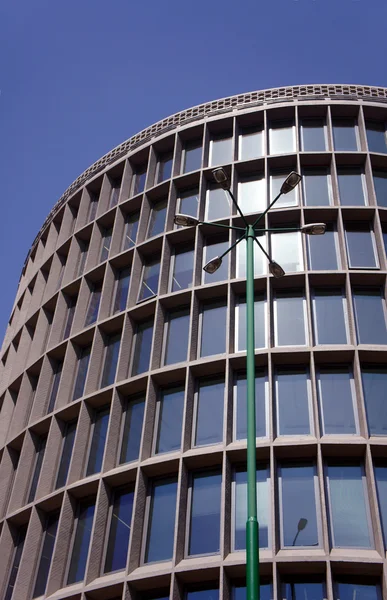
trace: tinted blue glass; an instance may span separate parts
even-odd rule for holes
[[[387,466],[375,466],[374,470],[379,504],[379,508],[381,519],[384,538],[384,543],[386,548],[387,542]]]
[[[127,409],[125,415],[125,419],[122,444],[120,456],[120,464],[130,462],[138,459],[141,438],[145,403],[145,399],[141,397],[128,403]]]
[[[219,472],[205,472],[193,474],[191,508],[190,531],[189,546],[188,555],[194,555],[220,552],[220,515],[221,483],[222,477]]]
[[[344,312],[343,291],[340,289],[328,289],[319,288],[314,290],[313,301],[313,305],[315,329],[315,344],[347,344],[347,337]]]
[[[192,286],[193,272],[193,266],[194,254],[193,249],[176,252],[174,259],[174,268],[172,280],[172,292],[188,288]]]
[[[239,374],[236,383],[234,390],[235,396],[234,402],[236,402],[236,416],[235,439],[242,440],[247,438],[247,382],[245,374]],[[255,381],[256,426],[256,437],[264,437],[267,435],[266,428],[266,405],[267,381],[267,372],[256,370]]]
[[[327,369],[320,369],[318,380],[319,386],[319,396],[321,417],[324,434],[357,434],[357,429],[354,412],[354,404],[352,394],[352,387],[353,377],[350,369],[345,368]]]
[[[187,142],[184,149],[184,159],[182,172],[186,173],[189,172],[200,169],[201,165],[202,151],[202,144],[200,140],[197,141]]]
[[[223,438],[223,420],[224,398],[224,379],[200,383],[197,398],[197,416],[195,436],[195,445],[198,446],[221,442]]]
[[[75,401],[83,395],[87,376],[90,357],[91,351],[91,345],[80,350],[77,367],[77,373],[72,400]]]
[[[56,483],[56,489],[60,488],[66,484],[67,480],[68,473],[71,460],[76,431],[77,423],[75,420],[74,422],[68,423],[66,427],[64,440],[63,443],[62,453]]]
[[[366,127],[368,146],[370,152],[387,153],[387,141],[385,127],[385,122],[370,121],[366,121]]]
[[[173,158],[172,154],[168,153],[160,157],[160,160],[158,164],[158,183],[159,183],[168,179],[171,177],[172,169]]]
[[[5,593],[4,600],[11,600],[13,594],[16,578],[18,573],[23,551],[25,539],[27,531],[27,526],[23,526],[19,528],[19,529],[15,546],[13,560],[8,581],[7,586]]]
[[[266,317],[265,313],[266,307],[266,300],[264,296],[257,296],[256,294],[254,301],[254,328],[255,348],[262,348],[266,346],[266,325],[265,327]],[[236,351],[246,351],[247,339],[246,316],[246,297],[239,297],[238,310],[238,319],[237,328],[236,347]]]
[[[143,273],[143,277],[139,294],[138,301],[144,300],[149,298],[157,294],[158,290],[159,277],[160,271],[160,263],[159,259],[150,261],[144,265]]]
[[[226,304],[222,302],[217,302],[219,303],[208,304],[203,307],[202,318],[202,329],[200,355],[201,357],[224,353],[225,352],[226,334],[226,326],[227,308]]]
[[[316,236],[305,236],[309,239],[307,240],[309,253],[309,268],[312,270],[334,270],[338,269],[338,263],[335,239],[335,233],[328,223],[327,229],[324,235]]]
[[[377,267],[373,242],[372,237],[372,233],[368,225],[364,226],[360,225],[346,225],[346,238],[349,266],[352,268],[373,268]]]
[[[260,600],[273,600],[272,588],[271,584],[260,583]],[[231,600],[246,600],[246,587],[241,585],[233,586]]]
[[[387,207],[387,171],[377,171],[373,170],[373,177],[376,199],[378,205],[383,207]]]
[[[202,590],[188,591],[186,595],[186,600],[219,600],[219,589],[214,587]]]
[[[167,365],[185,361],[187,360],[188,344],[190,320],[190,311],[188,307],[181,310],[170,312],[169,319],[167,326],[167,336],[164,363]]]
[[[197,218],[199,203],[199,192],[197,188],[193,189],[187,190],[180,195],[179,211],[182,214],[189,215]]]
[[[98,313],[100,304],[101,294],[102,289],[100,285],[96,285],[91,292],[88,309],[85,322],[85,326],[91,325],[93,323],[97,320]]]
[[[88,555],[93,523],[95,508],[95,504],[88,502],[82,502],[79,504],[78,517],[74,541],[73,545],[67,584],[75,583],[84,579],[85,572]]]
[[[143,165],[137,169],[133,177],[132,191],[132,195],[135,195],[144,191],[145,186],[147,169],[147,165]]]
[[[135,245],[137,237],[139,218],[140,214],[141,213],[137,212],[126,216],[125,223],[124,235],[123,239],[122,250],[126,250],[130,248]]]
[[[115,492],[108,542],[104,571],[105,573],[123,569],[125,569],[126,564],[132,517],[134,492],[132,490],[124,489]]]
[[[333,119],[333,130],[334,146],[336,151],[355,151],[358,149],[357,145],[357,141],[355,125],[355,119]]]
[[[106,344],[104,365],[102,377],[101,382],[101,387],[104,387],[113,384],[115,380],[119,354],[120,350],[121,337],[121,333],[116,335],[109,337]]]
[[[301,129],[302,137],[302,151],[322,151],[326,150],[325,131],[324,129],[325,123],[324,119],[302,119],[301,123],[302,125]]]
[[[119,312],[125,310],[126,308],[129,287],[130,281],[131,271],[130,267],[119,271],[117,275],[116,291],[114,301],[114,312]]]
[[[44,538],[38,570],[34,590],[32,597],[34,598],[43,595],[45,592],[54,549],[58,525],[59,519],[59,514],[55,513],[47,517],[45,528]]]
[[[280,475],[282,502],[281,526],[282,547],[305,546],[315,546],[319,544],[319,539],[317,523],[317,516],[315,486],[316,472],[315,465],[308,464],[295,466],[282,466]]]
[[[159,404],[158,429],[156,447],[156,453],[160,453],[172,451],[180,449],[181,445],[182,424],[184,407],[184,388],[180,387],[162,391]]]
[[[62,370],[63,366],[63,361],[58,361],[55,365],[51,390],[49,402],[47,409],[47,414],[51,413],[54,409],[57,396],[61,379]]]
[[[304,294],[301,292],[277,292],[275,304],[276,314],[276,345],[305,345],[306,341],[305,333]]]
[[[172,559],[173,549],[175,525],[176,500],[177,488],[177,479],[160,480],[154,483],[152,489],[151,505],[148,529],[146,556],[145,562],[152,562]]]
[[[386,400],[387,380],[387,370],[381,367],[367,368],[362,367],[362,379],[367,418],[368,428],[370,435],[387,435],[387,404]]]
[[[86,473],[87,476],[101,471],[105,445],[110,413],[110,406],[96,412],[94,421],[93,434]]]
[[[153,332],[153,320],[138,324],[137,328],[135,344],[132,372],[132,376],[149,370],[150,357],[152,344]]]
[[[338,179],[340,199],[340,204],[346,206],[364,206],[365,202],[363,183],[363,175],[361,169],[357,168],[348,168],[338,167]]]
[[[305,370],[295,371],[288,371],[278,372],[276,376],[277,423],[277,435],[303,435],[310,434],[309,402],[308,397],[308,374]]]
[[[337,592],[336,597],[335,595],[336,600],[382,600],[380,589],[380,587],[375,585],[369,585],[354,583],[345,583],[337,582],[336,585]]]
[[[207,243],[204,249],[203,258],[203,266],[208,262],[217,256],[221,256],[229,247],[228,241],[220,241],[222,242],[211,243]],[[213,283],[224,280],[228,279],[228,267],[229,261],[228,259],[229,255],[227,255],[222,259],[222,263],[219,269],[212,274],[203,271],[203,283]]]
[[[379,290],[365,289],[361,290],[355,290],[353,296],[357,329],[358,343],[365,344],[387,344],[387,334],[384,301]]]
[[[256,475],[257,503],[259,530],[259,546],[262,548],[269,548],[269,542],[270,506],[270,476],[268,468],[258,468]],[[237,471],[235,474],[235,490],[234,511],[235,527],[234,550],[246,549],[246,532],[247,510],[247,471]]]
[[[283,584],[284,592],[283,600],[325,600],[326,596],[323,583],[315,582],[303,583],[295,582]]]
[[[107,229],[103,230],[102,241],[101,245],[100,260],[101,262],[105,261],[108,257],[110,248],[112,233],[112,228]]]
[[[156,203],[152,208],[149,222],[148,231],[148,237],[152,237],[158,235],[164,231],[167,208],[167,200]]]
[[[303,171],[304,202],[307,206],[326,206],[330,205],[330,191],[328,185],[328,172],[326,168],[305,168]]]

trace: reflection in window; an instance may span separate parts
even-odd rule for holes
[[[305,368],[290,370],[277,370],[275,377],[276,414],[277,428],[277,435],[307,435],[311,433],[310,420],[309,376]]]
[[[384,122],[372,121],[366,121],[366,128],[368,147],[370,152],[387,153],[387,145],[386,128]]]
[[[317,288],[313,290],[313,310],[314,322],[315,344],[347,344],[347,339],[344,306],[345,301],[342,288]]]
[[[380,587],[377,585],[369,585],[361,583],[337,582],[334,585],[337,591],[337,595],[335,595],[335,600],[382,600],[382,597]]]
[[[283,154],[295,152],[295,135],[293,121],[279,121],[270,123],[269,136],[269,146],[270,154]]]
[[[236,247],[236,278],[246,278],[246,251],[247,245],[246,240],[242,240]],[[259,247],[257,243],[254,243],[254,275],[257,277],[266,273],[267,265],[267,260],[261,249]],[[258,240],[262,247],[267,251],[267,239],[265,235],[257,236]]]
[[[223,423],[224,401],[225,385],[224,378],[218,378],[200,382],[196,398],[196,421],[194,445],[199,446],[217,443],[223,441]]]
[[[121,337],[121,333],[117,333],[119,334],[112,335],[106,338],[105,347],[105,353],[103,371],[101,381],[101,387],[105,387],[114,383],[115,379],[118,362],[119,353],[120,349]]]
[[[207,190],[206,207],[206,220],[212,220],[229,217],[231,214],[231,207],[230,200],[226,192],[221,188],[216,188]]]
[[[94,192],[89,192],[90,196],[90,201],[88,213],[87,220],[88,223],[94,220],[97,212],[99,197],[99,192],[98,195],[93,193]]]
[[[266,208],[266,181],[263,175],[251,177],[240,180],[238,184],[238,204],[244,214],[251,213],[256,213],[263,212]]]
[[[173,153],[166,153],[161,155],[157,166],[157,183],[164,181],[171,178],[172,173]]]
[[[355,119],[345,119],[333,118],[333,131],[334,147],[336,151],[358,151],[357,135],[356,124]]]
[[[183,151],[182,169],[182,173],[192,172],[201,168],[202,156],[202,144],[201,140],[193,140],[185,143]]]
[[[151,320],[145,321],[138,324],[136,328],[132,370],[132,376],[145,372],[149,370],[152,343],[153,333],[153,317]]]
[[[100,256],[100,262],[101,262],[105,261],[108,257],[111,243],[112,233],[112,228],[107,228],[109,229],[104,229],[102,232],[102,238]]]
[[[43,542],[38,570],[33,593],[31,597],[35,598],[45,594],[52,558],[54,550],[59,519],[59,513],[54,513],[47,516],[45,525]]]
[[[63,366],[63,360],[54,362],[53,372],[53,376],[50,395],[49,401],[47,409],[47,414],[51,413],[54,409],[61,379],[62,372]]]
[[[387,380],[387,370],[381,366],[373,367],[362,367],[362,380],[366,411],[369,435],[387,435],[387,404],[386,400]]]
[[[355,391],[352,371],[347,367],[321,367],[317,373],[318,391],[322,428],[323,435],[336,434],[354,434],[358,433],[354,407]]]
[[[373,234],[368,223],[347,223],[345,226],[345,233],[349,266],[351,268],[374,268],[378,267],[376,260],[373,238]]]
[[[267,583],[262,583],[260,580],[260,600],[273,600],[272,585]],[[246,600],[246,589],[245,585],[241,584],[242,585],[237,585],[232,587],[232,597],[231,595],[232,600]],[[302,600],[306,600],[303,597]]]
[[[206,587],[205,589],[201,589],[191,590],[187,591],[185,596],[184,596],[186,600],[219,600],[219,589],[216,587],[209,587],[211,588]]]
[[[123,251],[128,249],[132,247],[136,244],[138,230],[138,226],[140,214],[141,213],[138,212],[127,215],[125,219],[124,233],[122,247]]]
[[[262,348],[266,347],[266,301],[265,296],[261,294],[262,295],[255,295],[254,306],[254,330],[255,348]],[[246,313],[246,297],[241,295],[238,299],[235,338],[235,349],[237,352],[246,351],[247,342]]]
[[[239,160],[248,160],[263,156],[263,132],[262,128],[247,128],[241,130],[239,137]]]
[[[80,251],[78,261],[77,272],[77,276],[81,276],[83,274],[85,267],[88,252],[89,246],[89,242],[87,242],[83,240],[78,240]]]
[[[306,118],[301,120],[301,132],[302,150],[314,152],[317,151],[326,151],[325,119],[321,118],[310,119]]]
[[[164,364],[167,365],[186,361],[187,359],[189,333],[190,319],[190,309],[188,307],[177,310],[171,311],[168,316],[166,324],[166,340],[165,349]]]
[[[117,205],[118,203],[120,193],[121,185],[121,179],[112,179],[111,182],[111,189],[109,201],[109,208],[111,208]]]
[[[194,188],[181,193],[178,202],[179,210],[177,211],[181,214],[192,216],[196,218],[198,214],[199,200],[199,192],[197,188]]]
[[[65,429],[63,440],[62,452],[56,481],[55,490],[66,485],[69,470],[72,454],[74,444],[77,425],[77,421],[73,421],[66,424]]]
[[[338,179],[340,200],[340,204],[346,206],[365,206],[365,191],[363,178],[364,178],[363,172],[361,168],[353,167],[338,167]]]
[[[116,277],[116,286],[114,298],[113,313],[120,312],[126,309],[131,273],[131,268],[127,267],[117,272]]]
[[[270,203],[279,195],[282,185],[289,173],[286,171],[281,172],[277,172],[270,175]],[[288,193],[281,196],[276,202],[272,208],[282,208],[287,207],[294,206],[298,204],[298,191],[297,187]]]
[[[19,527],[17,534],[16,541],[13,551],[12,567],[9,572],[9,576],[5,593],[4,600],[11,600],[13,595],[16,579],[19,569],[23,551],[25,539],[27,531],[27,525],[22,525],[24,526]]]
[[[376,200],[378,205],[383,207],[387,207],[387,171],[373,170],[373,178]]]
[[[177,478],[172,478],[154,481],[151,490],[150,506],[145,557],[145,563],[168,560],[172,558],[174,541],[177,486]]]
[[[72,296],[66,299],[67,306],[66,318],[64,326],[63,335],[63,340],[68,338],[70,334],[74,318],[77,301],[77,296]]]
[[[274,303],[275,313],[274,317],[275,331],[275,344],[279,346],[288,345],[306,345],[306,339],[305,299],[303,291],[277,291]]]
[[[184,387],[180,386],[173,388],[169,388],[161,391],[158,401],[157,410],[157,418],[156,441],[155,452],[156,454],[178,450],[181,448],[181,440],[184,405]]]
[[[200,348],[200,355],[201,357],[224,353],[226,344],[226,328],[227,306],[224,301],[217,301],[219,302],[209,303],[204,305],[202,311],[201,343]]]
[[[99,308],[100,304],[102,289],[102,284],[101,283],[97,284],[93,284],[90,294],[89,303],[86,316],[85,323],[85,327],[90,325],[96,322],[98,315]]]
[[[279,482],[280,486],[281,506],[281,548],[294,547],[316,546],[319,545],[317,498],[317,475],[315,464],[306,463],[295,465],[283,465],[280,469]]]
[[[273,260],[280,264],[286,273],[291,272],[303,271],[303,265],[301,235],[299,232],[287,232],[285,233],[272,233],[270,237],[271,243]]]
[[[379,508],[380,515],[384,539],[384,545],[386,548],[387,542],[387,468],[385,464],[376,464],[374,468],[375,477],[377,492]]]
[[[188,556],[212,553],[218,553],[220,549],[220,521],[221,499],[221,490],[222,476],[219,471],[195,472],[192,477],[190,519],[189,539],[188,548]]]
[[[221,256],[229,247],[229,243],[227,239],[226,241],[220,241],[212,243],[208,240],[204,248],[203,262],[203,266],[208,262],[217,256]],[[212,274],[202,271],[202,277],[203,283],[213,283],[226,280],[228,279],[228,275],[229,253],[222,259],[222,263],[219,269]]]
[[[326,167],[318,168],[303,168],[303,182],[304,202],[306,206],[327,206],[331,204],[331,191],[329,173],[328,169]]]
[[[71,556],[70,566],[67,581],[68,585],[81,581],[84,579],[86,567],[93,524],[95,508],[95,504],[94,500],[90,501],[79,501],[75,534]]]
[[[330,527],[333,547],[347,547],[370,548],[373,544],[369,528],[368,507],[365,494],[366,490],[364,470],[360,464],[351,465],[328,465],[326,471],[330,513]]]
[[[234,386],[234,408],[235,421],[234,440],[243,440],[247,439],[247,382],[245,373],[238,373]],[[266,370],[256,369],[255,374],[255,397],[256,419],[256,437],[266,437],[267,433],[267,415],[268,389],[268,379]]]
[[[101,471],[105,446],[108,425],[110,413],[110,407],[108,406],[94,412],[93,427],[92,439],[89,454],[88,462],[86,472],[86,476],[92,475]]]
[[[128,548],[131,528],[134,493],[131,488],[124,488],[115,491],[111,515],[110,526],[104,570],[104,573],[107,573],[120,570],[125,569],[126,565]]]
[[[152,260],[148,260],[144,263],[143,270],[142,280],[138,298],[138,302],[139,301],[145,300],[153,296],[157,295],[158,289],[160,269],[160,260],[161,259],[157,258]]]
[[[165,227],[165,223],[167,208],[167,200],[163,200],[153,205],[151,210],[148,228],[148,232],[147,237],[149,238],[160,234],[164,232]]]
[[[91,351],[91,345],[86,347],[79,349],[77,365],[77,372],[75,380],[74,390],[72,400],[75,401],[83,395],[87,376],[90,357]]]
[[[353,295],[354,306],[358,343],[363,344],[387,344],[387,336],[385,307],[385,301],[380,290],[371,288],[365,289],[355,289]]]
[[[220,136],[215,136],[211,139],[210,143],[209,166],[214,166],[227,164],[233,161],[233,156],[232,137],[225,135]]]
[[[257,506],[258,512],[257,516],[259,525],[259,548],[265,548],[270,547],[269,537],[271,504],[270,499],[270,471],[268,467],[258,467],[256,474]],[[234,479],[235,485],[235,490],[233,499],[234,509],[234,521],[235,525],[234,538],[234,550],[242,550],[246,549],[246,532],[247,510],[247,471],[238,469],[235,473]]]
[[[173,272],[171,286],[171,290],[172,292],[192,287],[193,275],[194,252],[192,248],[190,249],[181,248],[176,250],[172,260],[173,264]]]
[[[139,454],[142,431],[145,403],[145,399],[143,396],[139,396],[128,401],[126,407],[124,418],[124,424],[122,438],[122,443],[120,453],[120,464],[130,462],[138,459]]]
[[[325,234],[321,235],[306,236],[307,238],[307,243],[309,262],[309,268],[312,270],[338,270],[338,259],[336,243],[336,234],[332,225],[328,223]]]
[[[290,582],[283,583],[283,595],[280,600],[326,600],[327,596],[326,597],[325,587],[322,582],[303,582],[294,581]]]
[[[142,165],[135,170],[132,181],[132,196],[143,192],[145,188],[146,177],[147,169],[147,165]]]
[[[27,500],[27,504],[31,502],[35,499],[36,492],[38,484],[45,452],[47,440],[47,437],[40,437],[37,441],[35,445],[36,450],[35,459],[34,469],[32,477],[28,496]]]

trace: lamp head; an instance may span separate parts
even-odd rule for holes
[[[301,232],[308,235],[322,235],[325,233],[326,229],[326,224],[324,223],[312,223],[302,226],[300,229]]]
[[[199,222],[197,219],[191,216],[182,214],[176,214],[174,217],[174,222],[176,225],[183,226],[197,226]]]
[[[219,269],[222,263],[222,259],[220,257],[216,256],[208,262],[206,264],[203,268],[204,271],[210,274],[212,274]]]
[[[230,181],[225,171],[222,167],[218,167],[212,171],[212,173],[216,182],[221,185],[221,187],[225,190],[230,190]]]
[[[301,175],[294,171],[292,171],[287,177],[283,183],[281,187],[281,194],[286,194],[290,192],[298,185],[301,180]]]
[[[271,261],[269,264],[269,270],[272,275],[276,278],[280,278],[284,276],[285,275],[285,271],[283,269],[279,264],[274,261]]]
[[[308,521],[306,518],[300,518],[299,522],[298,523],[298,532],[304,530],[307,525]]]

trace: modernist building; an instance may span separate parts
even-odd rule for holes
[[[258,247],[256,257],[257,475],[263,600],[380,600],[387,597],[387,330],[386,326],[387,222],[387,89],[345,85],[312,85],[258,91],[211,102],[176,114],[135,135],[95,163],[72,184],[52,210],[34,242],[25,263],[1,353],[0,424],[0,597],[6,600],[28,600],[39,597],[68,600],[238,600],[244,597],[246,492],[245,247],[241,242],[213,276],[203,272],[203,265],[234,242],[233,233],[210,225],[182,228],[173,225],[176,212],[223,224],[242,223],[224,192],[215,184],[211,168],[222,164],[227,171],[240,206],[251,219],[265,208],[289,172],[296,169],[304,178],[295,192],[282,197],[266,216],[266,225],[275,228],[321,222],[328,224],[325,236],[275,232],[260,241],[287,273],[280,279],[273,278]]]

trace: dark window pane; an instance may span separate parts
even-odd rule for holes
[[[376,261],[374,245],[373,244],[373,234],[368,225],[356,224],[353,225],[347,224],[345,230],[347,248],[348,260],[350,268],[374,268],[378,266]]]
[[[50,396],[48,405],[47,410],[47,414],[51,413],[54,409],[56,400],[58,393],[61,377],[63,365],[63,361],[57,361],[54,368],[53,377]]]
[[[145,263],[143,269],[143,274],[138,300],[139,301],[145,300],[157,294],[158,290],[160,270],[160,259],[152,260]]]
[[[183,308],[169,313],[166,334],[167,335],[166,342],[164,364],[172,364],[186,361],[187,359],[188,344],[190,320],[190,308]]]
[[[283,586],[283,600],[325,600],[327,596],[324,588],[324,584],[319,582],[313,582],[303,583],[297,582],[293,582],[289,583],[285,583]]]
[[[181,448],[182,427],[184,407],[184,387],[176,387],[178,388],[167,389],[162,391],[158,402],[158,422],[155,453],[160,453],[173,451]]]
[[[363,184],[363,174],[361,168],[350,168],[338,167],[338,179],[340,199],[341,205],[348,206],[364,206],[365,202],[365,194]]]
[[[262,348],[266,347],[266,301],[264,296],[255,296],[254,305],[254,328],[255,348]],[[236,351],[246,351],[247,339],[246,304],[246,298],[242,296],[238,300],[238,317],[236,327]]]
[[[116,179],[111,181],[112,184],[109,201],[109,208],[111,208],[117,205],[118,203],[120,193],[121,185],[121,181],[120,179]]]
[[[171,559],[173,554],[173,549],[175,526],[176,500],[177,492],[177,479],[173,479],[161,480],[153,483],[151,495],[151,502],[149,519],[145,561],[146,563]]]
[[[232,137],[225,135],[223,136],[215,136],[210,142],[210,153],[209,166],[213,166],[227,164],[233,161],[233,152]]]
[[[354,119],[333,119],[333,129],[334,147],[336,151],[357,151],[358,149],[356,130],[355,126],[356,126]]]
[[[355,465],[328,465],[327,470],[327,478],[330,506],[330,523],[333,547],[347,547],[370,548],[373,544],[370,536],[368,518],[368,513],[365,495],[364,473],[360,464]]]
[[[316,493],[317,476],[315,466],[311,464],[288,466],[282,466],[280,470],[281,505],[282,506],[281,517],[281,547],[308,546],[314,546],[319,545],[319,540],[317,518]]]
[[[179,213],[192,216],[196,218],[198,213],[199,201],[199,193],[197,189],[192,189],[184,192],[180,194],[179,207]]]
[[[238,374],[234,390],[234,401],[236,404],[236,409],[235,416],[236,420],[235,427],[235,440],[242,440],[247,439],[247,385],[246,374]],[[265,437],[267,434],[267,425],[266,406],[268,390],[268,380],[266,371],[256,370],[255,377],[255,395],[256,417],[256,437]]]
[[[101,284],[94,285],[90,295],[89,304],[85,321],[85,326],[88,326],[96,322],[98,314],[100,304],[102,288]]]
[[[112,233],[112,228],[108,228],[110,229],[104,229],[102,232],[101,250],[100,253],[100,262],[101,262],[105,261],[108,257],[111,243]]]
[[[133,176],[132,185],[132,195],[135,195],[143,192],[145,188],[146,177],[147,169],[147,165],[142,165],[141,167],[137,168]]]
[[[198,472],[193,475],[192,484],[192,492],[190,522],[190,528],[188,554],[193,555],[212,553],[217,553],[220,549],[220,517],[221,485],[222,477],[220,472],[214,471],[210,472]]]
[[[376,483],[379,506],[379,510],[381,519],[382,526],[384,539],[385,548],[387,543],[387,466],[376,465],[374,470],[375,474],[375,479]]]
[[[328,170],[325,168],[304,168],[303,173],[304,199],[305,205],[310,206],[327,206],[331,204],[331,198],[330,183],[328,180]]]
[[[337,590],[337,595],[335,595],[335,600],[382,600],[381,590],[379,586],[355,583],[341,582],[336,582],[335,586]]]
[[[59,513],[55,513],[47,517],[44,534],[43,544],[41,552],[40,560],[34,590],[32,597],[35,598],[44,594],[45,594],[48,577],[55,544],[59,518]]]
[[[94,502],[84,501],[79,504],[75,536],[72,550],[70,566],[67,581],[68,585],[84,580],[86,566],[88,555],[94,516],[95,508]]]
[[[320,288],[313,291],[313,305],[315,336],[315,344],[347,344],[347,336],[344,309],[344,301],[342,289],[324,289]]]
[[[257,503],[259,530],[259,548],[270,548],[269,540],[270,518],[271,505],[270,496],[270,472],[268,467],[263,468],[258,468],[256,474]],[[246,549],[246,532],[247,510],[247,471],[238,470],[235,474],[235,487],[234,510],[235,527],[234,550],[242,550]]]
[[[325,123],[324,119],[302,119],[301,124],[302,151],[322,151],[326,150]]]
[[[315,236],[307,236],[307,240],[309,255],[309,268],[312,270],[334,270],[338,269],[338,262],[336,246],[336,235],[332,227],[328,225],[327,229],[324,235]]]
[[[373,170],[373,178],[375,191],[376,199],[378,205],[383,207],[387,207],[387,171],[377,171]]]
[[[12,565],[9,575],[7,586],[5,593],[4,600],[11,600],[13,593],[17,575],[18,573],[23,551],[25,539],[27,531],[27,525],[20,527],[17,534],[16,543],[14,549]]]
[[[387,370],[382,367],[368,368],[362,367],[362,379],[367,418],[369,435],[387,435],[387,403],[386,399],[387,381]]]
[[[162,234],[165,228],[165,223],[167,208],[167,200],[162,200],[164,201],[159,202],[153,206],[151,211],[148,228],[148,233],[147,238]]]
[[[184,249],[176,251],[173,261],[173,272],[171,288],[172,292],[192,287],[193,273],[194,251],[191,249],[187,250]]]
[[[125,223],[123,241],[122,246],[122,250],[126,250],[132,247],[136,244],[138,228],[140,214],[141,213],[137,212],[126,216]]]
[[[219,589],[214,587],[198,590],[192,590],[187,592],[185,596],[186,600],[219,600]]]
[[[306,345],[305,324],[305,302],[303,292],[277,292],[275,303],[275,331],[276,345]]]
[[[99,194],[97,195],[91,192],[89,192],[90,196],[90,201],[87,222],[93,221],[95,218],[97,211],[99,198]]]
[[[201,382],[197,394],[197,409],[195,436],[194,446],[211,444],[221,442],[223,438],[223,422],[224,400],[224,394],[225,386],[224,379],[217,379],[208,381]]]
[[[152,320],[146,321],[137,325],[134,348],[134,353],[132,371],[132,376],[145,372],[149,370],[153,333],[153,318]]]
[[[110,406],[99,410],[95,412],[93,427],[92,441],[91,443],[87,468],[86,472],[86,476],[88,476],[101,471],[105,446],[105,445],[110,413]]]
[[[142,432],[145,403],[145,398],[142,397],[128,402],[125,414],[125,417],[121,450],[120,455],[120,464],[130,462],[138,459]]]
[[[358,343],[363,344],[387,344],[387,334],[385,312],[385,301],[378,289],[355,289],[353,294]]]
[[[217,188],[213,189],[208,189],[206,199],[206,220],[212,220],[229,217],[231,214],[231,207],[230,200],[225,191],[221,188]]]
[[[126,565],[132,518],[134,491],[126,488],[121,490],[117,490],[114,494],[114,500],[112,509],[110,527],[104,571],[105,573],[125,569]]]
[[[35,499],[35,496],[39,480],[41,470],[45,452],[46,447],[47,437],[39,439],[37,443],[36,449],[36,453],[34,469],[29,492],[27,500],[27,504],[31,502]]]
[[[232,591],[231,600],[246,600],[246,587],[243,585],[232,586]],[[273,600],[272,588],[271,584],[260,583],[260,600]],[[302,600],[306,600],[303,597]]]
[[[63,334],[63,339],[67,339],[69,337],[71,330],[73,322],[75,311],[77,301],[77,297],[70,297],[67,301],[67,311]]]
[[[239,136],[239,160],[248,160],[259,157],[263,156],[263,130],[259,128],[252,128],[243,130]]]
[[[275,380],[276,396],[277,418],[277,435],[303,435],[310,434],[308,374],[305,370],[291,370],[287,371],[278,371]]]
[[[107,338],[106,343],[104,364],[101,382],[101,387],[104,387],[113,384],[115,380],[121,341],[121,333],[114,335]]]
[[[170,178],[172,173],[173,153],[169,153],[161,156],[158,165],[158,169],[157,184]]]
[[[270,154],[282,154],[295,152],[295,135],[293,123],[290,121],[279,121],[270,123],[269,136],[269,146]]]
[[[77,276],[81,276],[83,274],[85,267],[88,252],[89,246],[89,242],[86,242],[82,240],[79,240],[80,252],[78,261]]]
[[[213,283],[226,280],[228,279],[228,273],[229,255],[227,255],[222,259],[222,263],[219,269],[212,274],[207,273],[203,269],[202,273],[203,283]],[[229,241],[221,241],[219,242],[211,243],[207,243],[204,248],[203,259],[203,266],[208,262],[217,256],[221,256],[229,247]]]
[[[116,278],[116,287],[114,300],[113,313],[120,312],[126,309],[129,287],[130,283],[131,271],[130,267],[118,271]]]
[[[196,141],[190,142],[185,143],[184,152],[183,165],[182,172],[185,173],[200,169],[201,168],[202,150],[202,144],[200,140]]]
[[[202,314],[202,323],[201,344],[200,355],[201,357],[224,353],[225,352],[227,307],[224,302],[216,302],[218,303],[208,304],[203,307]]]
[[[366,127],[368,146],[370,152],[387,153],[387,143],[385,123],[384,122],[370,121],[366,121]]]
[[[73,396],[72,400],[75,401],[83,395],[87,376],[90,357],[91,351],[91,346],[88,346],[81,349],[79,354],[77,366],[77,373],[74,388]]]
[[[66,485],[72,454],[77,426],[77,422],[74,421],[67,424],[66,426],[63,443],[62,450],[61,458],[59,466],[55,489],[57,489],[65,485]]]
[[[354,397],[353,399],[354,388],[353,375],[349,369],[345,367],[339,368],[321,368],[318,377],[318,387],[321,417],[323,434],[357,434],[357,428],[354,411]]]

